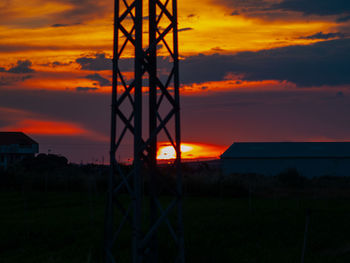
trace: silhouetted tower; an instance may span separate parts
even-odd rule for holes
[[[168,255],[167,262],[184,262],[184,239],[182,217],[182,187],[180,141],[179,72],[178,45],[177,9],[177,0],[148,0],[148,8],[144,8],[142,0],[115,0],[113,73],[110,160],[110,170],[108,194],[108,202],[106,211],[105,236],[106,262],[117,262],[118,257],[125,254],[125,244],[117,243],[122,232],[126,235],[131,235],[132,263],[150,262],[155,263],[159,261],[159,250],[162,249],[158,237],[160,233],[159,228],[168,229],[169,237],[166,242],[174,241],[174,253]],[[176,154],[174,165],[176,182],[166,185],[157,168],[157,143],[160,139],[165,140],[174,147]],[[131,171],[127,171],[116,161],[116,155],[124,141],[126,145],[133,145],[133,163]],[[172,200],[164,207],[164,200],[159,201],[158,196],[161,191],[174,194]],[[142,85],[148,80],[148,88]],[[146,122],[148,130],[142,129]],[[148,105],[142,102],[147,98]],[[148,29],[144,30],[144,25],[148,25]],[[129,224],[131,231],[126,230]],[[157,67],[160,63],[163,67]]]

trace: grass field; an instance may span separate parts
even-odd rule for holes
[[[250,207],[248,199],[222,198],[186,197],[184,201],[184,213],[186,256],[187,262],[218,262],[295,263],[300,262],[305,226],[305,212],[307,208],[312,209],[306,247],[305,262],[325,263],[350,262],[350,200],[282,199],[252,199]],[[83,262],[102,262],[104,208],[105,204],[104,196],[85,193],[70,193],[0,192],[0,263],[26,262],[30,263]],[[120,262],[128,262],[128,233],[124,232],[119,243]],[[161,262],[170,262],[171,245],[167,241],[165,235],[161,235],[160,240],[165,252],[161,252]]]

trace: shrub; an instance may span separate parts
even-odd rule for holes
[[[280,183],[284,186],[291,187],[300,187],[304,186],[306,179],[305,177],[301,176],[297,170],[298,169],[292,168],[290,168],[285,171],[277,175],[277,178],[279,182]]]

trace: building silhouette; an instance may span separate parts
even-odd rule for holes
[[[233,143],[221,156],[221,160],[222,170],[224,175],[237,174],[258,174],[274,176],[292,169],[296,169],[300,175],[310,178],[317,176],[350,176],[350,142],[261,142],[251,143],[243,142],[241,143]]]
[[[39,144],[35,141],[25,134],[21,132],[0,132],[0,169],[7,169],[8,166],[21,160],[28,157],[33,157],[39,150]]]

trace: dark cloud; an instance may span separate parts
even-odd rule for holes
[[[54,62],[50,62],[43,64],[39,64],[42,66],[52,67],[54,68],[60,66],[67,66],[72,64],[73,62],[71,61],[67,63],[63,63],[58,61],[52,61]]]
[[[232,11],[234,12],[231,12],[230,16],[231,15],[232,16],[236,16],[241,14],[237,11]]]
[[[93,56],[91,56],[81,57],[75,60],[80,65],[82,70],[100,71],[105,70],[112,70],[113,63],[111,58],[107,58],[105,53],[97,53]],[[120,68],[122,72],[128,71],[132,71],[134,66],[134,59],[132,58],[124,58],[119,60],[119,68]],[[162,47],[161,45],[158,45],[157,48],[158,49]]]
[[[98,88],[94,87],[76,87],[76,91],[82,92],[81,91],[85,92],[94,91],[98,90]]]
[[[0,67],[0,72],[6,73],[19,74],[24,74],[33,73],[36,71],[35,70],[31,68],[32,64],[33,63],[29,60],[18,60],[16,64],[17,65],[12,65],[7,71],[4,67]],[[13,82],[21,80],[24,81],[24,80],[33,77],[30,75],[26,75],[28,76],[18,77],[6,76],[2,76],[2,83],[4,83],[4,79],[6,79],[10,82]]]
[[[304,19],[316,19],[309,16],[309,15],[324,16],[336,16],[334,21],[343,22],[350,20],[350,1],[346,0],[218,0],[212,1],[216,4],[218,3],[230,9],[231,15],[241,15],[259,18],[265,20],[296,20],[296,14],[292,12],[297,12],[301,15],[308,15],[308,17],[304,16]]]
[[[36,71],[29,67],[33,66],[32,65],[32,62],[29,60],[18,60],[16,65],[10,68],[7,72],[16,74],[31,73],[32,73]]]
[[[104,86],[111,86],[111,82],[107,79],[102,77],[102,76],[97,73],[93,74],[90,74],[84,77],[84,78],[89,79],[93,81],[97,81],[101,87]]]
[[[333,33],[327,33],[319,32],[317,33],[309,36],[303,37],[299,37],[302,39],[326,39],[338,38],[342,38],[346,36],[344,34],[339,32]]]
[[[276,80],[292,82],[299,86],[303,86],[308,87],[313,86],[350,84],[350,67],[347,66],[350,59],[350,39],[344,38],[342,39],[330,40],[317,43],[311,45],[291,46],[253,52],[243,52],[232,55],[222,55],[218,54],[210,55],[201,55],[191,56],[181,61],[180,72],[181,82],[185,84],[200,83],[211,81],[218,81],[226,79],[230,75],[236,75],[243,80],[259,81],[260,80]],[[112,61],[106,57],[105,53],[99,53],[91,57],[81,57],[75,61],[80,64],[83,70],[112,70]],[[342,33],[321,33],[305,37],[311,39],[325,39],[335,37],[341,37]],[[118,63],[122,71],[133,71],[133,59],[123,59]],[[169,71],[169,59],[165,57],[158,60],[158,67],[164,71]],[[99,79],[99,75],[94,74],[88,75],[89,79],[100,82],[100,84],[107,85],[106,80]]]
[[[337,19],[337,23],[338,22],[342,23],[340,22],[346,22],[350,20],[350,15],[346,15],[348,16],[344,16]]]
[[[10,76],[6,75],[4,76],[0,76],[0,87],[3,86],[10,86],[16,83],[17,82],[24,81],[33,77],[32,75],[18,76]]]
[[[221,52],[225,51],[225,50],[219,47],[215,47],[211,49],[212,51],[220,53],[218,52]]]
[[[178,30],[178,32],[189,31],[194,29],[190,27],[185,27],[187,28],[182,28]]]
[[[74,23],[72,24],[52,24],[51,27],[66,27],[78,25],[82,24],[80,23]]]
[[[51,27],[65,27],[70,25],[67,24],[55,24],[51,25]]]
[[[306,19],[304,18],[300,18],[304,15],[300,14],[296,14],[293,12],[286,11],[273,5],[283,0],[211,0],[214,4],[218,4],[224,6],[227,11],[225,13],[226,16],[242,16],[257,19],[263,21],[294,21],[300,19]]]
[[[112,68],[112,60],[108,58],[105,57],[107,56],[103,53],[96,53],[94,57],[83,57],[76,59],[76,62],[81,65],[81,69],[86,70],[100,71],[103,70],[111,70]]]
[[[273,5],[273,8],[278,9],[289,11],[294,11],[309,15],[311,14],[320,15],[337,15],[346,13],[350,13],[350,1],[346,0],[285,0],[280,3]]]
[[[60,66],[66,66],[71,64],[72,62],[67,63],[63,63],[58,61],[54,61],[53,63],[52,61],[52,65],[53,67]]]
[[[70,46],[68,45],[66,46],[50,44],[45,45],[33,43],[29,44],[26,43],[25,45],[23,44],[0,44],[0,54],[2,53],[4,54],[20,52],[27,51],[47,51],[45,50],[54,51],[68,50],[70,51],[75,50],[81,52],[83,51],[88,52],[92,50],[100,50],[106,48],[106,46],[101,44],[102,45],[94,45],[94,43],[92,43],[88,45],[76,45]]]
[[[283,0],[276,3],[278,1],[264,0],[218,0],[219,3],[233,9],[234,14],[237,12],[247,13],[261,11],[293,11],[298,12],[309,15],[313,14],[316,15],[341,15],[350,13],[350,1],[346,0]]]
[[[244,80],[286,80],[294,83],[300,86],[311,86],[334,85],[350,84],[350,67],[348,66],[350,58],[350,39],[338,39],[336,40],[325,41],[305,46],[292,46],[254,52],[243,52],[233,55],[200,55],[188,57],[181,62],[180,73],[182,83],[201,83],[209,81],[214,81],[223,80],[230,74],[241,75]]]

